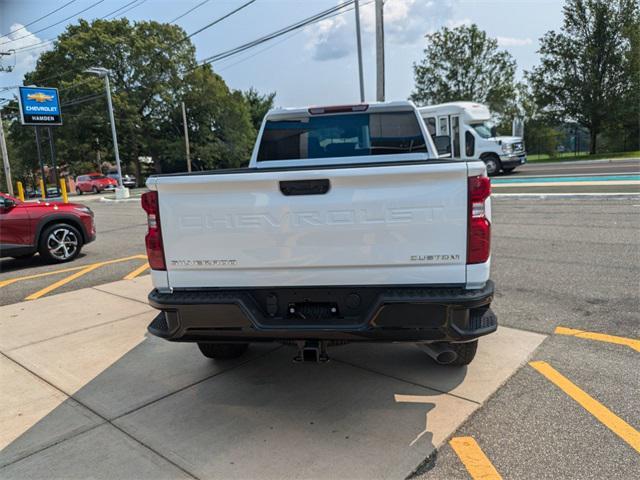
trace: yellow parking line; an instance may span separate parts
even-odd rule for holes
[[[135,278],[145,271],[150,268],[149,262],[145,262],[145,263],[125,276],[123,279],[126,280],[130,280]]]
[[[451,439],[449,443],[462,462],[472,478],[476,480],[480,479],[485,480],[501,480],[502,478],[491,462],[486,456],[476,441],[471,437],[456,437]]]
[[[597,419],[626,442],[640,454],[640,432],[620,418],[602,404],[590,396],[557,371],[547,363],[542,361],[536,361],[528,363],[531,366],[562,390]]]
[[[75,269],[79,271],[52,284],[26,297],[25,300],[35,300],[68,283],[96,269],[105,265],[137,259],[146,259],[146,255],[135,255],[127,257],[105,261],[83,266]],[[60,274],[62,271],[58,271]]]
[[[571,336],[587,339],[627,346],[639,352],[640,352],[640,340],[617,336],[593,332],[584,331],[565,327],[557,327],[554,332],[555,334]]]
[[[0,288],[11,284],[20,281],[38,278],[67,272],[79,270],[86,267],[86,265],[68,268],[47,272],[9,279],[0,281]]]

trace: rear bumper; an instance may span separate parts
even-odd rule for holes
[[[309,339],[351,341],[468,341],[493,332],[497,327],[497,319],[489,307],[493,298],[494,284],[489,280],[481,290],[466,290],[462,288],[406,287],[341,287],[303,288],[182,290],[171,293],[161,293],[154,289],[149,296],[149,303],[161,312],[149,326],[149,333],[173,341],[269,341]]]

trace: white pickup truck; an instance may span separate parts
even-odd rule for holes
[[[265,116],[248,168],[150,176],[147,182],[150,191],[141,198],[148,217],[147,250],[154,287],[149,296],[150,304],[161,311],[149,327],[150,333],[172,341],[197,342],[203,354],[213,359],[240,356],[251,342],[281,342],[299,345],[297,360],[327,360],[327,346],[349,342],[417,342],[437,363],[463,365],[474,359],[478,337],[496,331],[497,321],[490,308],[495,286],[489,279],[491,214],[490,183],[484,162],[439,158],[416,107],[408,101],[365,105],[272,110]]]

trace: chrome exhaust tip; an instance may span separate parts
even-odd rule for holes
[[[453,363],[457,358],[457,354],[448,344],[444,343],[432,343],[428,344],[421,344],[421,346],[425,352],[439,364],[441,365],[445,365]]]

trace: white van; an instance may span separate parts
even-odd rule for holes
[[[507,173],[512,171],[518,166],[526,163],[526,155],[523,138],[511,136],[497,136],[491,120],[491,114],[487,106],[478,103],[461,101],[447,103],[419,108],[420,113],[436,145],[441,156],[451,156],[464,159],[478,159],[483,160],[487,167],[488,174],[495,174],[502,170]]]

